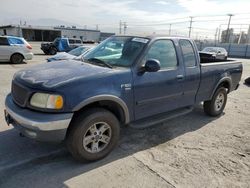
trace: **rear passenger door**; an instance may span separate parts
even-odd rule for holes
[[[198,90],[200,82],[200,68],[199,64],[197,60],[198,56],[195,52],[197,51],[193,44],[189,40],[181,39],[180,41],[179,39],[179,44],[181,51],[182,55],[182,59],[185,69],[185,80],[183,85],[184,95],[181,104],[183,107],[186,106],[194,105],[195,104],[195,100],[196,94]]]
[[[11,49],[10,49],[11,47],[9,43],[7,38],[5,37],[0,37],[0,60],[3,61],[8,61],[10,59]]]

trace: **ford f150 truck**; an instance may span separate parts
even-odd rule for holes
[[[5,104],[6,108],[5,112],[6,122],[11,124],[25,136],[41,141],[65,141],[68,148],[74,158],[80,161],[91,161],[100,159],[108,155],[118,142],[121,125],[129,125],[140,128],[146,127],[189,112],[193,109],[194,105],[203,102],[204,112],[211,116],[218,116],[223,112],[227,99],[227,94],[238,88],[242,72],[242,65],[239,61],[230,60],[218,62],[205,62],[201,63],[196,46],[192,40],[186,38],[170,37],[160,37],[112,36],[104,41],[86,55],[82,61],[69,60],[50,64],[41,64],[18,72],[13,76],[11,92],[6,98]]]

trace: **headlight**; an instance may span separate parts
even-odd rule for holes
[[[61,109],[63,106],[63,97],[61,95],[57,95],[42,93],[34,93],[30,101],[30,104],[35,107],[51,109]]]

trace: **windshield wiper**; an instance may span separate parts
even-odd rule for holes
[[[106,63],[106,62],[96,58],[91,58],[87,59],[83,59],[90,62],[94,62],[96,64],[101,64],[107,66],[105,67],[113,68],[113,66],[108,63]]]

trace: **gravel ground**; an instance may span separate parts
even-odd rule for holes
[[[122,128],[119,145],[109,156],[102,160],[92,163],[84,164],[80,164],[74,161],[62,145],[54,145],[35,142],[26,138],[19,137],[17,132],[10,127],[8,127],[4,121],[3,113],[0,114],[0,187],[26,187],[47,187],[136,187],[250,187],[250,87],[243,84],[243,80],[250,76],[250,60],[242,59],[244,71],[240,88],[229,95],[225,112],[220,118],[213,118],[205,115],[201,106],[198,106],[192,113],[143,130],[136,130],[128,127]],[[39,44],[33,43],[35,53],[37,54],[33,60],[21,65],[11,65],[7,63],[0,65],[0,107],[3,112],[4,106],[4,98],[9,91],[12,75],[19,69],[39,63],[44,63],[45,56],[39,51]]]

